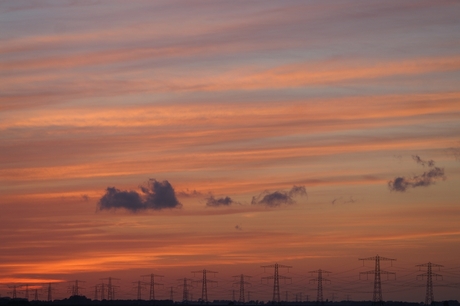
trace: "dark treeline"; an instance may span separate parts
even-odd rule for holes
[[[252,301],[246,303],[242,303],[226,300],[217,300],[206,303],[198,301],[184,302],[174,302],[170,300],[156,300],[152,301],[148,300],[92,300],[82,296],[73,296],[67,299],[50,301],[30,301],[20,298],[14,299],[7,297],[0,298],[0,306],[7,305],[19,305],[42,306],[64,306],[77,305],[100,306],[127,306],[131,305],[142,306],[163,306],[184,305],[197,306],[201,305],[228,306],[246,305],[250,306],[255,305],[280,306],[375,306],[377,305],[371,301],[350,301],[332,302],[328,301],[321,303],[313,302],[280,302],[280,303]],[[389,301],[376,306],[418,306],[424,305],[424,303]],[[459,302],[455,300],[451,301],[434,302],[429,306],[460,306]]]

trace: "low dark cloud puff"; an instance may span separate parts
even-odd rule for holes
[[[304,186],[294,186],[288,191],[276,191],[272,192],[266,191],[263,192],[259,195],[252,198],[251,204],[256,205],[264,205],[270,207],[277,207],[283,205],[296,204],[294,198],[298,196],[306,196],[307,194],[306,190]]]
[[[141,192],[133,191],[126,191],[120,190],[114,187],[107,187],[105,195],[98,201],[98,210],[106,210],[123,208],[129,211],[134,212],[149,210],[158,210],[176,208],[182,207],[182,204],[178,201],[173,186],[166,180],[161,182],[154,179],[150,179],[147,184],[147,186],[140,186]]]
[[[404,177],[398,177],[388,182],[388,186],[391,191],[404,192],[410,188],[423,187],[427,187],[434,184],[439,180],[445,180],[444,168],[435,167],[435,163],[433,160],[425,161],[421,159],[418,155],[413,155],[412,157],[414,161],[423,166],[427,166],[431,169],[429,171],[425,171],[422,175],[416,175],[408,178]]]
[[[216,198],[212,195],[211,195],[207,198],[206,199],[206,206],[211,207],[227,207],[235,203],[237,203],[229,197],[228,196],[219,198]]]

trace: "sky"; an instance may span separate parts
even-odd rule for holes
[[[136,299],[135,283],[151,272],[160,275],[156,298],[169,298],[172,286],[175,300],[182,300],[181,278],[196,280],[191,291],[195,300],[201,293],[200,270],[218,271],[209,275],[208,299],[231,299],[239,274],[251,275],[250,299],[269,301],[272,297],[272,269],[260,267],[279,263],[293,268],[280,268],[280,274],[290,278],[280,282],[282,298],[316,299],[315,270],[327,270],[324,300],[372,300],[373,275],[359,273],[374,270],[374,260],[359,261],[379,255],[396,261],[382,261],[381,269],[397,275],[382,276],[383,300],[424,301],[426,278],[416,276],[427,271],[415,266],[430,262],[443,265],[437,273],[444,276],[433,280],[435,300],[460,300],[460,90],[460,2],[454,1],[189,1],[13,0],[0,3],[0,296],[11,296],[12,286],[29,284],[30,290],[39,288],[40,299],[46,299],[45,283],[53,283],[53,298],[69,297],[69,281],[83,280],[84,294],[93,299],[95,287],[109,277],[117,278],[116,298]],[[24,287],[18,287],[18,296],[25,297]],[[148,297],[148,285],[142,294]]]

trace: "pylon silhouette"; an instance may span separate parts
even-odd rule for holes
[[[165,277],[162,275],[158,275],[151,273],[153,274],[145,275],[141,275],[144,277],[150,277],[150,300],[155,300],[155,285],[162,285],[160,286],[164,285],[160,283],[155,283],[155,277]]]
[[[317,278],[312,279],[309,281],[313,282],[317,282],[317,297],[316,302],[319,304],[323,304],[323,282],[330,282],[330,280],[323,278],[323,273],[326,274],[332,273],[331,272],[320,269],[315,271],[311,271],[308,273],[317,273]]]
[[[15,285],[10,285],[7,287],[12,289],[12,291],[7,293],[12,294],[12,298],[15,299],[17,298],[17,286],[19,285],[13,284]]]
[[[179,285],[179,286],[183,286],[183,299],[182,299],[184,302],[192,299],[191,298],[189,295],[188,287],[191,286],[188,282],[190,281],[190,282],[194,281],[192,279],[184,278],[182,279],[178,279],[181,281],[183,280],[183,285]]]
[[[213,283],[217,283],[217,281],[209,280],[207,278],[207,273],[219,273],[217,272],[212,271],[204,269],[200,271],[192,271],[192,273],[202,273],[202,296],[201,298],[202,302],[208,302],[207,287],[207,283],[209,282]],[[198,282],[200,281],[195,281]]]
[[[106,278],[102,278],[101,280],[108,280],[107,287],[107,299],[110,300],[114,300],[115,298],[115,287],[119,287],[112,284],[112,281],[115,280],[119,280],[121,279],[110,277]],[[104,285],[102,288],[102,295],[104,295]]]
[[[363,274],[369,275],[370,274],[374,274],[374,282],[373,301],[374,305],[381,305],[383,304],[381,284],[381,274],[391,275],[395,275],[395,273],[386,271],[380,269],[380,261],[390,261],[391,263],[397,259],[393,259],[382,257],[378,255],[377,255],[374,257],[364,258],[358,260],[362,260],[364,266],[364,261],[370,260],[375,261],[375,269],[370,271],[362,272],[360,272],[360,276]]]
[[[24,286],[26,287],[25,292],[25,299],[29,300],[29,287],[28,289],[29,285],[27,284]]]
[[[275,302],[279,303],[280,301],[280,295],[279,280],[280,278],[286,280],[286,279],[290,279],[292,278],[280,275],[279,274],[278,269],[281,268],[286,268],[288,269],[293,267],[291,266],[287,266],[276,263],[273,265],[261,266],[264,270],[265,271],[265,268],[274,268],[274,276],[264,277],[261,278],[264,279],[273,279],[274,281],[273,293],[273,297],[272,301]]]
[[[243,303],[245,302],[245,294],[244,285],[246,284],[250,285],[250,283],[245,281],[245,277],[247,278],[251,278],[251,276],[247,276],[247,275],[242,274],[238,276],[232,276],[236,278],[238,277],[241,279],[237,282],[234,282],[234,284],[239,284],[239,297],[238,302]],[[235,298],[233,295],[233,300],[235,300]]]
[[[48,288],[47,300],[50,301],[52,301],[52,285],[53,284],[49,283]]]
[[[422,280],[425,275],[427,277],[426,294],[425,301],[425,305],[430,305],[434,301],[433,286],[432,279],[433,275],[437,281],[438,276],[442,278],[442,275],[438,274],[432,272],[432,267],[438,267],[439,269],[444,266],[429,262],[425,264],[417,265],[421,270],[421,267],[427,267],[427,273],[419,274],[417,278],[421,276]]]
[[[133,288],[136,289],[137,289],[137,300],[141,300],[142,298],[142,291],[143,285],[146,283],[139,281],[136,282],[133,282],[133,284],[137,285]]]
[[[85,282],[80,280],[77,280],[69,282],[74,284],[71,287],[71,295],[74,296],[78,296],[80,293],[80,289],[85,289],[81,287],[80,288],[79,283],[83,283]]]

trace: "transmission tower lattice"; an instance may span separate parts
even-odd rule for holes
[[[12,291],[7,293],[12,294],[12,298],[15,299],[17,298],[17,286],[19,285],[11,285],[7,287],[13,290]]]
[[[189,300],[190,299],[191,301],[191,297],[189,297],[189,293],[188,288],[190,286],[192,287],[190,283],[189,285],[189,282],[193,282],[193,280],[188,278],[184,278],[182,279],[178,279],[179,281],[183,281],[183,284],[178,286],[183,286],[183,299],[182,299],[184,302]]]
[[[165,277],[162,275],[151,274],[147,275],[142,275],[142,277],[150,277],[150,294],[149,299],[153,301],[154,299],[155,301],[155,285],[162,285],[160,286],[164,285],[160,283],[155,283],[155,277]]]
[[[101,280],[108,280],[107,287],[107,299],[110,300],[114,300],[115,296],[115,287],[119,287],[112,284],[112,281],[115,280],[119,280],[121,279],[110,277],[106,278],[102,278]],[[102,291],[102,295],[104,295],[104,285],[103,283]]]
[[[27,283],[25,286],[25,299],[29,300],[29,286]]]
[[[362,272],[360,272],[360,276],[363,274],[369,275],[370,274],[374,274],[374,282],[373,301],[374,305],[381,305],[383,304],[381,284],[381,274],[391,275],[395,275],[395,273],[386,271],[380,269],[380,261],[390,261],[391,263],[397,259],[392,259],[383,257],[376,255],[377,256],[373,257],[358,259],[363,261],[363,267],[364,265],[364,261],[370,260],[375,261],[375,269],[370,271]]]
[[[52,283],[50,283],[48,284],[47,297],[47,301],[52,301],[52,293],[53,289],[52,287]]]
[[[201,300],[204,302],[208,302],[207,289],[207,284],[208,282],[213,283],[217,283],[217,281],[209,280],[207,278],[207,273],[213,273],[214,275],[219,272],[209,271],[211,270],[202,269],[204,270],[196,271],[192,271],[192,273],[202,273],[202,293]],[[194,281],[197,282],[201,282],[199,281]]]
[[[80,288],[79,283],[83,283],[85,282],[80,280],[70,281],[69,283],[73,284],[70,289],[72,297],[73,296],[78,296],[80,292],[80,289],[85,289],[81,287]]]
[[[274,276],[262,277],[262,279],[267,279],[267,282],[269,279],[273,279],[274,281],[273,293],[273,297],[272,301],[275,302],[279,303],[280,301],[280,296],[279,279],[284,279],[284,280],[288,279],[291,280],[292,278],[280,275],[279,276],[278,269],[281,268],[286,268],[288,269],[293,267],[291,266],[282,265],[277,263],[273,265],[261,266],[264,270],[265,272],[265,268],[274,268]]]
[[[436,264],[429,262],[425,264],[417,265],[421,270],[421,267],[427,267],[427,273],[419,274],[416,278],[421,277],[422,279],[426,276],[427,277],[426,294],[425,301],[425,305],[431,305],[434,300],[433,287],[432,279],[434,275],[437,281],[438,276],[442,278],[442,275],[435,273],[432,272],[432,267],[436,267],[440,270],[441,267],[443,267],[442,265]]]
[[[92,286],[94,287],[94,300],[98,300],[98,295],[99,289],[98,291],[99,285]]]
[[[173,301],[174,301],[174,294],[175,292],[173,288],[175,288],[171,286],[170,289],[170,300]]]
[[[317,303],[323,303],[323,282],[330,282],[330,280],[323,277],[323,274],[327,274],[331,273],[331,272],[320,269],[315,271],[311,271],[308,273],[317,273],[317,277],[313,279],[309,280],[312,282],[317,282],[317,300],[316,298]]]
[[[132,288],[137,289],[137,300],[141,300],[142,298],[142,289],[145,284],[144,282],[138,281],[132,283],[136,285],[136,286]]]
[[[106,299],[105,291],[106,293],[105,283],[101,283],[100,286],[101,290],[100,291],[101,301]]]
[[[250,285],[250,283],[245,281],[245,278],[251,278],[251,276],[247,276],[247,275],[242,274],[238,276],[232,276],[236,278],[238,278],[239,276],[240,280],[239,281],[232,283],[235,285],[239,285],[239,298],[238,302],[243,303],[245,303],[245,293],[244,286],[245,284]],[[235,298],[233,295],[233,300],[235,300]]]

